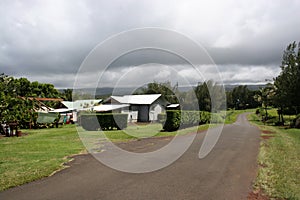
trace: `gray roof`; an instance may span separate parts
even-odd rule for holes
[[[125,104],[137,104],[150,105],[157,100],[157,99],[161,97],[161,94],[146,94],[144,95],[134,95],[116,96],[111,96],[111,98],[120,103]]]
[[[171,104],[166,107],[168,108],[175,108],[179,107],[180,104]]]
[[[73,102],[71,101],[62,101],[62,105],[63,103],[67,108],[72,109],[81,110],[92,107],[96,104],[97,104],[103,100],[101,99],[89,99],[87,100],[77,100]]]
[[[116,110],[122,108],[129,107],[129,105],[127,104],[123,104],[119,105],[121,104],[116,105],[112,104],[107,104],[103,105],[99,105],[94,107],[93,110],[95,111],[102,112]]]

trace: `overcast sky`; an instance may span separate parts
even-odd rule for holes
[[[203,46],[217,65],[225,83],[258,83],[277,76],[280,71],[279,67],[283,51],[289,43],[300,40],[300,0],[272,0],[223,0],[191,1],[185,0],[179,1],[143,0],[71,0],[67,1],[61,0],[22,1],[6,0],[0,0],[0,72],[17,77],[25,77],[33,81],[52,83],[59,88],[73,87],[74,78],[83,60],[96,45],[115,34],[132,29],[146,27],[155,27],[173,30],[189,37]],[[117,65],[108,70],[99,86],[109,86],[123,77],[122,85],[133,85],[132,79],[145,81],[145,77],[140,75],[142,71],[136,69],[140,65],[151,63],[163,64],[164,68],[154,65],[152,72],[148,71],[147,81],[162,81],[175,76],[171,66],[180,66],[176,73],[186,74],[185,78],[193,78],[193,72],[184,68],[185,64],[179,60],[174,59],[169,63],[168,55],[144,51],[133,55],[129,55],[113,64]],[[129,73],[132,78],[124,79],[124,74]],[[89,86],[88,77],[85,86]],[[195,78],[194,82],[200,81]],[[136,70],[132,70],[134,66]]]

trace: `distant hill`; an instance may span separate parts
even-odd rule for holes
[[[97,88],[96,91],[96,96],[105,96],[113,94],[116,95],[123,95],[132,94],[135,90],[136,88],[131,87],[127,87],[117,88],[115,89],[111,87],[105,87],[101,88]],[[80,93],[89,94],[91,95],[94,94],[94,88],[85,88],[81,89],[76,89],[75,91]],[[259,85],[247,85],[248,89],[253,90],[258,90],[261,88],[265,87],[265,85],[261,84]],[[228,84],[229,85],[225,85],[225,90],[228,91],[232,91],[234,88],[240,86],[236,84],[232,85]],[[189,90],[190,90],[191,87],[183,86],[178,88],[180,92],[185,92]],[[64,89],[59,90],[62,92],[63,90]]]
[[[267,85],[263,84],[256,85],[252,84],[254,85],[247,85],[247,88],[250,90],[254,90],[252,91],[256,90],[260,90],[258,89],[263,88]],[[238,85],[234,84],[236,85],[225,85],[225,90],[228,91],[232,91],[234,88],[240,86]]]

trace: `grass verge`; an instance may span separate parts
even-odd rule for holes
[[[23,131],[29,135],[21,137],[0,138],[0,191],[11,187],[19,185],[48,176],[55,171],[64,168],[62,164],[70,160],[68,156],[79,153],[85,149],[78,136],[74,126],[66,126],[66,127],[54,129],[44,129]]]
[[[262,135],[269,135],[273,136],[266,140],[262,140],[259,154],[258,158],[259,168],[258,175],[255,184],[256,189],[260,189],[270,197],[277,199],[300,199],[300,129],[286,129],[278,127],[270,126],[263,125],[255,114],[251,114],[249,117],[250,121],[256,124],[264,132],[269,134]]]

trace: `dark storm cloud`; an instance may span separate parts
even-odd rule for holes
[[[300,3],[296,0],[287,2],[279,0],[271,1],[237,1],[231,0],[221,1],[181,1],[174,3],[174,1],[138,1],[134,0],[122,1],[95,1],[91,0],[85,1],[81,0],[71,1],[13,1],[5,0],[0,2],[0,71],[17,77],[24,76],[32,80],[52,83],[59,87],[71,87],[76,73],[84,59],[95,46],[109,37],[122,31],[142,27],[157,27],[171,29],[186,35],[204,46],[224,75],[225,81],[234,81],[238,82],[256,80],[259,69],[266,73],[265,77],[276,76],[284,48],[291,42],[300,40],[300,16],[299,12]],[[184,65],[185,61],[173,55],[149,50],[128,54],[115,61],[112,65],[111,73],[117,78],[117,73],[128,67],[152,62],[174,65]],[[229,73],[233,69],[241,75],[237,76]],[[165,38],[161,37],[154,40],[163,42]],[[252,74],[244,76],[246,72],[252,70]],[[114,47],[107,48],[108,52],[113,51]],[[180,44],[173,42],[179,47],[185,44]],[[136,38],[136,43],[143,38]],[[209,64],[205,61],[198,64]],[[197,52],[191,52],[197,56]],[[263,74],[259,79],[263,79]],[[243,81],[240,77],[244,77]]]

